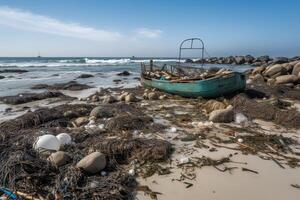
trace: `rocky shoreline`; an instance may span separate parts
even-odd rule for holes
[[[289,195],[290,199],[298,196],[294,191],[300,183],[293,179],[298,173],[300,165],[300,111],[300,92],[299,81],[300,61],[289,60],[285,62],[260,58],[261,65],[247,73],[247,88],[243,92],[213,99],[193,98],[186,98],[143,87],[129,88],[115,88],[101,89],[90,96],[78,99],[66,97],[56,92],[5,97],[1,98],[5,103],[22,104],[28,102],[32,105],[43,100],[45,105],[33,110],[29,106],[24,114],[0,123],[0,149],[2,149],[0,164],[0,184],[31,198],[42,199],[140,199],[175,199],[173,192],[167,191],[171,183],[180,193],[178,198],[192,191],[193,195],[207,195],[208,199],[214,198],[216,188],[209,188],[210,194],[198,189],[198,183],[204,180],[197,174],[208,169],[214,169],[205,175],[209,178],[216,175],[233,184],[232,179],[240,184],[241,180],[236,178],[236,174],[244,176],[250,181],[243,186],[254,187],[255,183],[250,180],[255,176],[263,179],[266,165],[277,174],[269,178],[286,175],[287,179],[280,183],[289,188],[279,192]],[[66,134],[70,141],[59,145],[54,149],[37,149],[39,139],[45,136],[54,139],[59,137]],[[36,89],[47,88],[54,90],[78,90],[89,88],[73,82],[64,84],[44,85]],[[265,186],[265,191],[259,191],[262,196],[272,191],[272,187]],[[257,58],[243,63],[258,63]],[[218,192],[221,187],[229,187],[225,184],[220,186],[215,183]],[[15,113],[15,107],[11,106],[9,113]],[[120,76],[130,76],[130,73],[120,73]],[[56,99],[55,103],[49,99]],[[254,163],[253,158],[258,159]]]

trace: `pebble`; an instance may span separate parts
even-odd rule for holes
[[[94,174],[98,172],[99,172],[105,168],[106,164],[106,160],[105,155],[99,152],[93,152],[82,159],[77,163],[76,167],[79,168],[83,169],[84,171],[89,173]]]
[[[56,152],[51,154],[48,159],[50,162],[57,166],[62,166],[68,163],[71,159],[71,158],[68,154],[63,151],[58,151]]]
[[[238,138],[238,142],[241,143],[243,143],[243,139],[242,138]]]

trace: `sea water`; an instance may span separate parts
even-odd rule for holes
[[[2,57],[0,60],[0,71],[6,69],[20,69],[29,71],[24,73],[2,73],[1,75],[7,77],[0,80],[0,96],[13,95],[23,92],[32,92],[31,87],[37,84],[48,84],[63,83],[74,80],[83,84],[87,84],[96,88],[121,87],[136,87],[139,83],[138,78],[140,75],[140,64],[144,62],[148,63],[150,59],[153,59],[155,63],[159,63],[176,64],[177,60],[176,58],[117,58],[91,57],[87,58],[83,57],[40,57],[30,58],[28,57],[24,58],[18,57],[16,58],[12,57],[6,58]],[[217,67],[224,67],[239,71],[247,70],[249,66],[235,66],[213,65]],[[92,74],[94,77],[82,79],[77,79],[77,77],[83,73],[88,74]],[[125,70],[130,72],[131,76],[121,77],[117,75],[117,74]],[[121,79],[121,83],[117,84],[112,80]],[[210,67],[210,65],[206,65],[205,67]],[[194,65],[196,67],[200,67],[198,65]]]

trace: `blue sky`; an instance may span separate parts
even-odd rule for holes
[[[274,56],[291,56],[300,55],[300,1],[294,0],[266,0],[262,1],[254,0],[197,0],[174,0],[170,1],[164,0],[102,0],[53,0],[49,1],[35,0],[0,0],[0,56],[36,56],[39,50],[43,56],[157,56],[165,57],[170,56],[177,56],[180,40],[191,37],[199,37],[203,39],[207,50],[211,56],[220,56],[250,54],[257,56],[267,54]]]

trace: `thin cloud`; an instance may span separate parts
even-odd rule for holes
[[[160,37],[163,31],[158,29],[152,29],[144,28],[140,28],[136,30],[137,36],[141,37],[152,38],[156,38]]]
[[[92,27],[84,26],[79,24],[66,22],[53,18],[41,15],[33,14],[33,13],[11,8],[7,7],[0,7],[0,25],[3,25],[19,29],[30,31],[39,32],[57,35],[69,37],[79,38],[100,41],[117,40],[123,37],[120,33],[106,30],[98,29]]]

